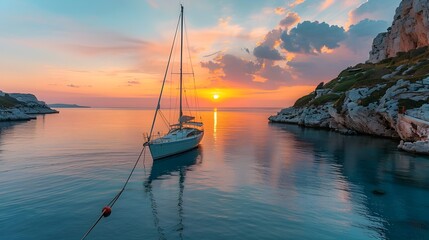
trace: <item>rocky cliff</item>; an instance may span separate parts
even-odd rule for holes
[[[359,64],[342,71],[339,76],[308,95],[298,99],[294,106],[283,110],[268,119],[272,122],[292,123],[306,126],[328,128],[347,134],[360,133],[393,138],[403,140],[399,146],[403,150],[429,154],[429,63],[429,47],[424,47],[404,53],[399,53],[397,57],[386,59],[376,64],[371,63]]]
[[[374,40],[372,50],[370,54],[369,62],[376,63],[387,58],[396,56],[400,52],[407,52],[411,50],[429,45],[429,1],[425,0],[403,0],[397,10],[392,25],[387,32],[379,34]]]
[[[293,107],[284,109],[269,118],[270,122],[290,123],[306,126],[328,128],[347,134],[360,133],[392,138],[401,140],[398,147],[406,151],[429,154],[429,11],[429,0],[403,0],[397,9],[393,23],[386,33],[382,33],[375,37],[369,61],[346,69],[340,73],[338,77],[326,84],[319,85],[314,92],[297,100]]]
[[[10,94],[0,91],[0,121],[4,121],[27,120],[36,118],[33,114],[43,114],[58,113],[58,111],[52,109],[47,106],[45,102],[39,101],[34,95],[30,94],[12,93]]]

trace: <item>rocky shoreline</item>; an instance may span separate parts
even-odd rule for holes
[[[429,77],[421,77],[403,75],[412,70],[418,71],[423,66],[422,62],[409,61],[409,64],[402,64],[394,68],[390,67],[383,69],[379,67],[387,63],[381,65],[367,64],[347,69],[331,82],[298,100],[293,107],[283,109],[275,115],[269,117],[270,122],[297,124],[309,127],[328,128],[344,134],[365,134],[402,140],[398,147],[403,150],[416,153],[429,154]],[[378,78],[374,68],[385,74],[377,81],[373,81],[363,78],[370,72],[372,77]],[[429,75],[429,68],[424,67],[423,76]],[[350,86],[345,90],[344,85]],[[429,54],[429,50],[422,55]],[[424,60],[429,65],[429,61]]]
[[[321,83],[314,92],[297,100],[293,107],[283,109],[275,115],[268,118],[270,122],[298,124],[304,126],[326,128],[346,134],[355,134],[359,133],[391,138],[400,140],[398,148],[410,152],[425,154],[429,154],[429,19],[429,2],[422,0],[403,0],[397,9],[392,25],[386,33],[379,34],[374,40],[372,50],[368,61],[346,69],[340,73],[338,77],[326,84]]]
[[[303,126],[325,128],[331,129],[344,134],[355,134],[359,133],[391,138],[400,139],[399,148],[406,151],[424,154],[429,154],[429,77],[419,81],[399,80],[392,87],[385,84],[377,84],[371,87],[354,88],[349,90],[344,93],[343,98],[339,98],[336,102],[331,101],[318,105],[312,105],[311,102],[316,102],[329,94],[336,94],[331,90],[317,90],[313,93],[314,97],[309,104],[304,107],[292,107],[283,109],[275,115],[269,117],[269,122],[298,124]],[[375,93],[382,96],[375,100],[369,104],[371,96]],[[379,94],[380,90],[385,94]]]
[[[341,133],[348,134],[354,134],[359,133],[392,138],[401,140],[399,148],[406,151],[425,154],[429,154],[429,77],[420,81],[412,82],[404,80],[397,81],[396,84],[386,89],[387,84],[378,84],[372,87],[367,87],[352,89],[344,93],[344,99],[339,99],[335,102],[329,101],[320,105],[308,105],[304,107],[292,107],[283,109],[276,115],[268,117],[270,122],[299,124],[303,126],[325,128],[332,129]],[[317,90],[313,93],[315,95],[311,102],[315,102],[328,94],[334,94],[331,89],[327,91]],[[367,105],[363,102],[382,89],[386,92],[377,100]],[[342,100],[340,104],[338,100]]]
[[[23,121],[27,120],[36,119],[35,115],[40,114],[48,114],[59,113],[58,111],[47,106],[45,102],[39,100],[32,94],[10,93],[10,94],[0,91],[0,121]]]

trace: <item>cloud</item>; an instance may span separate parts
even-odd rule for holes
[[[277,60],[281,60],[285,59],[275,47],[279,41],[280,36],[282,32],[282,29],[278,28],[280,29],[274,29],[270,31],[265,35],[264,39],[258,46],[254,48],[253,53],[253,55],[259,59]]]
[[[65,48],[75,53],[76,53],[88,56],[93,56],[110,55],[134,53],[142,48],[143,47],[137,44],[133,44],[120,46],[89,46],[74,44],[67,44],[69,45],[64,45]]]
[[[265,35],[263,42],[260,43],[260,45],[266,45],[264,46],[274,47],[279,40],[282,33],[282,29],[274,29],[270,31]]]
[[[320,11],[323,11],[330,7],[333,3],[334,5],[335,0],[323,0],[325,1],[321,4],[320,9]]]
[[[293,73],[295,78],[298,79],[301,85],[308,84],[317,84],[323,81],[328,81],[332,79],[338,75],[340,71],[350,66],[354,65],[360,61],[359,59],[364,59],[368,56],[368,52],[366,51],[353,52],[348,48],[344,46],[341,46],[333,52],[329,54],[308,55],[302,54],[298,54],[293,60],[288,62],[287,64],[290,68],[290,72]]]
[[[291,81],[291,75],[286,69],[275,64],[275,61],[259,59],[257,62],[240,58],[231,54],[226,54],[211,61],[201,63],[201,67],[208,68],[210,72],[222,72],[217,78],[221,81],[228,82],[229,84],[243,86],[260,89],[276,89]],[[214,83],[219,85],[219,82]]]
[[[66,87],[76,88],[80,88],[80,86],[72,84],[69,84],[65,86],[68,86]]]
[[[210,74],[211,73],[214,73],[216,70],[221,69],[222,65],[218,62],[210,61],[206,62],[201,62],[201,67],[209,69]]]
[[[351,38],[352,37],[368,37],[368,36],[373,38],[377,36],[376,35],[384,30],[386,30],[389,25],[386,21],[378,20],[372,20],[366,19],[359,22],[359,23],[355,25],[351,25],[348,32]]]
[[[225,54],[220,60],[224,74],[223,79],[228,81],[248,83],[252,82],[254,79],[254,74],[260,69],[260,65],[251,61],[244,60],[233,55],[229,54]]]
[[[368,52],[374,38],[381,32],[385,31],[389,25],[387,22],[379,20],[372,20],[366,19],[361,21],[355,25],[351,25],[347,33],[348,37],[345,43],[351,50],[356,51],[368,50]]]
[[[286,11],[286,9],[282,7],[278,7],[274,9],[274,13],[278,15],[283,15]]]
[[[344,29],[335,25],[331,25],[331,26],[324,22],[320,23],[317,21],[313,22],[305,21],[299,24],[288,33],[285,31],[281,34],[282,46],[283,48],[290,52],[301,53],[311,53],[309,54],[321,53],[323,48],[333,49],[338,48],[341,41],[345,40],[347,36]]]
[[[78,54],[89,56],[115,55],[120,54],[136,54],[144,48],[154,48],[154,44],[148,41],[143,40],[123,35],[119,33],[113,32],[99,31],[88,29],[84,29],[80,30],[72,30],[64,35],[70,35],[69,41],[66,42],[74,41],[71,43],[64,43],[59,46],[68,51],[73,53]],[[79,38],[78,40],[76,36]]]
[[[301,4],[305,2],[305,0],[295,0],[294,2],[289,4],[290,9],[291,8],[295,8],[294,7]]]
[[[132,85],[139,85],[140,83],[141,82],[134,80],[129,81],[127,82],[129,86]]]
[[[349,19],[347,25],[355,24],[365,19],[379,20],[383,20],[389,22],[389,23],[393,21],[393,16],[397,7],[398,7],[401,0],[368,0],[357,8],[349,13]]]
[[[285,18],[281,20],[279,24],[281,27],[288,28],[296,24],[300,21],[301,18],[300,17],[297,13],[291,12],[289,12]]]
[[[239,84],[240,87],[244,86],[259,89],[278,89],[284,86],[315,84],[333,79],[343,69],[367,59],[373,38],[380,32],[384,31],[388,25],[387,21],[366,19],[350,26],[347,31],[343,27],[322,22],[314,21],[315,22],[305,21],[292,28],[301,18],[297,13],[289,12],[280,22],[278,28],[267,31],[263,40],[255,45],[253,52],[254,58],[240,58],[241,54],[234,55],[230,53],[216,57],[214,60],[201,63],[202,67],[208,69],[218,80],[214,84],[226,82],[230,85]],[[325,1],[324,4],[332,4],[336,1]]]
[[[268,61],[266,61],[259,73],[261,77],[265,78],[270,85],[266,87],[272,88],[276,88],[280,86],[286,85],[287,83],[291,83],[290,81],[292,78],[291,74],[287,70],[283,68],[278,65],[274,65],[274,62]]]
[[[270,47],[266,45],[259,45],[261,46],[257,46],[253,51],[254,56],[258,58],[266,59],[271,60],[282,60],[285,58],[281,56],[278,50]]]

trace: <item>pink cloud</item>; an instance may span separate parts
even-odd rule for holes
[[[300,23],[301,18],[298,14],[293,12],[289,12],[285,18],[280,21],[279,25],[287,29],[290,27],[296,25],[299,21]]]
[[[296,6],[301,4],[305,2],[305,0],[296,0],[288,5],[290,6],[288,7],[294,8]]]
[[[324,1],[319,8],[320,11],[324,11],[325,10],[335,3],[335,0],[324,0]]]

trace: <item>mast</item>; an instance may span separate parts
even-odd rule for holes
[[[183,62],[183,36],[184,14],[184,8],[182,4],[181,6],[181,38],[180,57],[180,109],[179,120],[180,128],[182,128],[182,122],[181,120],[183,115],[182,106],[182,93],[183,89],[182,85],[183,77],[183,65],[182,60]]]
[[[160,110],[160,108],[161,100],[165,84],[167,77],[168,72],[170,65],[171,59],[175,44],[179,26],[181,17],[180,15],[179,17],[176,28],[172,44],[170,51],[169,57],[167,63],[166,69],[165,71],[163,80],[160,93],[159,96],[157,105],[152,123],[149,135],[148,136],[147,142],[145,144],[150,142],[154,128],[158,113]]]

